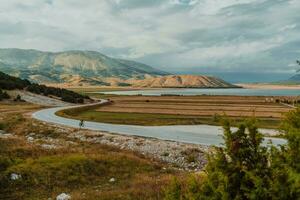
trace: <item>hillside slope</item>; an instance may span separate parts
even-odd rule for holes
[[[168,73],[155,69],[147,65],[132,61],[112,58],[95,51],[70,51],[54,53],[50,52],[45,52],[33,50],[11,49],[0,49],[0,70],[11,75],[18,76],[18,77],[39,83],[67,83],[75,79],[80,82],[98,85],[105,85],[110,84],[103,82],[103,78],[113,77],[122,79],[137,78],[143,78],[147,75],[156,76],[169,74]]]
[[[71,86],[88,86],[92,85],[103,86],[122,86],[145,87],[174,87],[178,88],[182,87],[205,88],[234,87],[234,86],[216,77],[189,75],[169,75],[169,73],[161,71],[147,65],[133,61],[112,58],[95,51],[70,51],[54,53],[50,52],[45,52],[33,50],[11,49],[0,49],[0,70],[11,75],[37,83],[66,87]]]
[[[190,75],[167,75],[169,76],[155,77],[147,78],[143,80],[130,80],[128,81],[132,86],[139,87],[164,88],[173,88],[171,87],[180,88],[219,88],[238,87],[236,86],[231,84],[224,81],[224,80],[214,77],[210,76]]]

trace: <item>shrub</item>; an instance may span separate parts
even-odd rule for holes
[[[231,131],[229,120],[224,122],[224,138],[225,142],[223,147],[215,147],[214,151],[208,155],[208,163],[200,178],[196,176],[185,183],[174,182],[170,184],[166,191],[166,199],[185,199],[189,200],[200,199],[234,199],[238,200],[243,199],[300,199],[300,108],[289,113],[283,123],[282,130],[285,132],[288,143],[279,148],[272,146],[273,147],[262,146],[263,137],[257,130],[255,120],[247,121],[240,125],[237,131]]]
[[[14,99],[14,101],[21,102],[22,100],[21,96],[20,95],[16,95],[18,96]]]
[[[0,88],[0,101],[4,99],[9,99],[10,97],[5,90],[4,93]]]

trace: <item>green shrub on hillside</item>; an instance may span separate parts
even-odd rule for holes
[[[237,131],[231,131],[230,124],[227,120],[224,125],[224,138],[225,142],[224,147],[215,147],[214,152],[208,155],[208,163],[205,169],[205,173],[200,175],[196,175],[188,181],[185,180],[180,183],[173,183],[167,188],[165,199],[171,200],[184,199],[190,200],[199,199],[213,199],[217,200],[230,199],[238,200],[273,199],[300,199],[300,109],[289,113],[283,123],[283,130],[286,136],[288,143],[279,148],[262,146],[263,137],[257,130],[254,120],[248,121],[240,125]]]
[[[30,83],[28,80],[24,80],[19,78],[10,76],[4,73],[0,72],[0,100],[5,98],[9,98],[9,96],[4,92],[2,96],[1,93],[1,89],[8,90],[20,89],[24,89],[30,92],[47,96],[51,95],[54,96],[59,97],[64,101],[72,103],[83,103],[85,99],[89,99],[89,97],[64,89],[52,87],[47,86],[34,83]]]

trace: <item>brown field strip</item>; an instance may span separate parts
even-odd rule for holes
[[[159,97],[137,96],[120,96],[111,98],[113,104],[101,107],[95,111],[108,112],[139,113],[164,114],[189,115],[202,116],[212,116],[216,114],[222,115],[225,114],[228,116],[237,117],[248,117],[253,116],[267,118],[281,118],[284,113],[288,112],[291,108],[272,102],[266,102],[271,98],[260,97],[218,96],[195,96],[191,97],[183,96],[165,96]]]

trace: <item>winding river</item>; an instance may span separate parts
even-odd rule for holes
[[[126,135],[130,135],[153,138],[164,140],[206,145],[219,145],[223,143],[222,132],[222,126],[200,125],[182,125],[160,126],[149,126],[127,125],[110,124],[106,123],[90,122],[85,122],[85,129],[100,131],[104,131],[119,134]],[[60,107],[45,109],[33,113],[33,118],[46,122],[51,123],[68,126],[75,128],[79,128],[79,122],[78,120],[61,117],[56,115],[55,113],[61,110],[78,107],[80,106],[70,106],[68,107]],[[273,144],[277,145],[286,143],[285,139],[275,138],[271,138],[265,137],[264,143],[265,144],[271,140]],[[277,130],[265,129],[259,129],[263,133],[273,133]],[[96,104],[102,104],[108,102],[105,100],[101,100],[101,102]],[[95,105],[94,103],[89,105]]]

